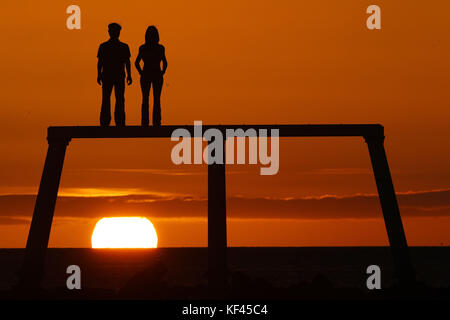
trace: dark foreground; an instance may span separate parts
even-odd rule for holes
[[[96,249],[49,249],[46,272],[42,292],[33,292],[15,291],[14,288],[23,255],[23,249],[0,249],[0,299],[135,299],[206,300],[214,298],[227,299],[314,300],[373,300],[403,298],[450,299],[450,247],[415,247],[410,249],[417,276],[418,282],[413,288],[399,288],[393,279],[393,272],[389,247],[347,247],[345,248],[228,248],[229,272],[228,288],[220,292],[212,292],[207,285],[207,248],[170,248],[121,250],[115,249],[102,250]],[[81,290],[68,290],[65,282],[69,276],[66,272],[68,265],[78,265],[81,270]],[[378,265],[381,270],[381,290],[367,290],[366,280],[370,275],[365,272],[369,265]]]

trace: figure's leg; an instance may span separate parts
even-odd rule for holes
[[[160,100],[163,83],[163,78],[162,76],[153,80],[153,99],[154,97],[153,104],[153,123],[154,127],[155,125],[157,126],[161,125],[161,107]]]
[[[148,126],[149,124],[149,96],[151,85],[151,81],[144,76],[141,76],[140,82],[141,86],[142,97],[141,118],[141,125],[144,126]]]
[[[114,83],[114,89],[116,102],[115,105],[115,114],[114,112],[116,126],[125,126],[125,109],[124,111],[125,104],[124,106],[125,100],[124,96],[125,86],[125,80],[123,77],[122,79],[116,80]]]
[[[103,126],[109,126],[111,119],[111,112],[110,99],[112,91],[113,84],[109,81],[104,80],[102,84],[102,102],[100,116],[100,125]]]

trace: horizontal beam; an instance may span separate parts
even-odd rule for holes
[[[309,125],[202,125],[202,132],[211,128],[215,128],[224,131],[227,129],[242,129],[245,131],[248,129],[255,129],[258,136],[260,129],[279,129],[279,137],[347,137],[351,136],[374,137],[384,137],[384,127],[378,124],[329,124],[325,125],[319,124],[313,124]],[[164,126],[150,126],[146,127],[140,126],[132,126],[118,127],[112,126],[108,127],[94,126],[54,126],[48,128],[48,139],[65,139],[69,140],[75,138],[166,138],[171,137],[173,131],[180,128],[185,129],[190,132],[191,136],[194,136],[194,125],[168,125]],[[269,137],[271,132],[268,132]]]

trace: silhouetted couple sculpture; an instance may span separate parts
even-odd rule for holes
[[[101,126],[109,126],[111,119],[111,103],[110,101],[113,87],[116,101],[114,115],[116,126],[125,126],[125,69],[126,71],[126,81],[128,85],[132,85],[132,80],[130,66],[130,58],[131,56],[129,46],[119,40],[121,26],[115,22],[108,25],[109,40],[101,44],[98,51],[97,78],[98,84],[102,86],[102,101],[100,117],[100,122]],[[153,84],[153,125],[157,126],[161,125],[161,108],[160,99],[163,83],[163,77],[167,67],[167,61],[165,55],[165,48],[159,42],[159,34],[156,26],[149,26],[146,31],[145,36],[145,44],[140,46],[138,55],[135,61],[136,68],[140,75],[140,80],[142,95],[141,126],[149,126],[149,96],[151,87]],[[140,64],[141,60],[144,62],[143,70]],[[163,65],[161,70],[161,60]]]

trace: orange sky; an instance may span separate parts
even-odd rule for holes
[[[5,1],[0,4],[2,36],[0,94],[2,124],[0,128],[0,247],[24,247],[33,207],[33,196],[37,191],[46,151],[46,128],[51,125],[98,125],[101,89],[96,83],[96,55],[99,44],[107,39],[106,25],[114,20],[123,26],[121,40],[129,44],[133,61],[143,40],[146,27],[152,23],[158,26],[169,64],[162,95],[162,124],[192,124],[195,119],[208,124],[221,123],[382,123],[386,131],[386,146],[396,189],[402,196],[399,200],[409,243],[416,245],[436,245],[450,243],[450,141],[450,79],[449,1],[416,2],[406,1],[226,1],[126,1]],[[387,243],[366,146],[361,138],[336,139],[283,139],[280,144],[280,170],[276,176],[259,176],[259,166],[229,166],[227,177],[229,204],[229,245],[383,245]],[[133,140],[75,140],[69,145],[50,242],[51,246],[90,246],[90,235],[98,218],[111,215],[144,215],[150,218],[159,233],[160,246],[206,245],[206,166],[176,166],[171,163],[170,151],[174,143],[163,139]],[[126,89],[127,124],[140,124],[140,92],[137,73],[133,67],[134,84]],[[382,9],[382,30],[370,31],[365,27],[366,7],[377,3]],[[66,29],[66,6],[76,4],[81,7],[82,30]],[[81,197],[86,195],[98,197],[92,203]],[[136,206],[136,199],[141,203],[152,202],[152,206]],[[111,201],[121,202],[116,208],[110,205]],[[120,195],[131,195],[132,199],[121,199]]]

